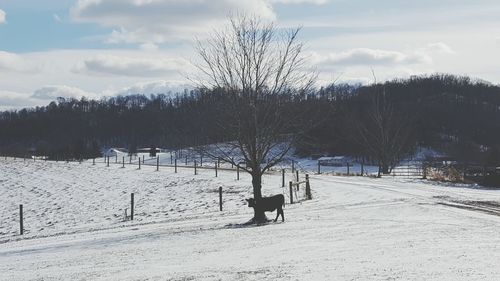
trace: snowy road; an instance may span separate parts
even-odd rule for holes
[[[500,217],[481,211],[448,206],[442,203],[488,201],[500,201],[500,191],[443,186],[419,181],[401,181],[352,177],[310,176],[314,199],[285,207],[286,222],[246,228],[233,226],[249,219],[252,213],[244,204],[244,200],[250,193],[248,176],[237,182],[232,172],[221,172],[216,179],[211,170],[201,171],[196,177],[191,170],[180,170],[178,174],[166,168],[157,173],[153,167],[145,167],[139,171],[132,167],[121,168],[114,166],[107,168],[100,164],[8,162],[0,162],[1,211],[0,242],[0,280],[496,280],[500,274]],[[137,219],[133,222],[122,220],[130,191],[137,194]],[[23,239],[17,235],[17,205],[25,203],[28,232]],[[277,173],[264,178],[265,194],[281,193],[281,178]],[[216,187],[221,186],[227,191],[223,213],[218,211]]]

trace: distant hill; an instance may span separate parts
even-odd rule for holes
[[[367,152],[357,138],[356,123],[365,122],[371,117],[368,113],[374,96],[383,94],[385,102],[390,103],[401,117],[408,120],[412,138],[409,150],[416,147],[425,147],[444,152],[464,161],[485,162],[494,162],[500,148],[500,86],[467,77],[444,75],[418,76],[407,79],[398,79],[381,84],[364,86],[358,85],[331,85],[294,98],[294,106],[310,112],[312,126],[296,129],[303,134],[296,151],[301,154],[322,154],[366,156]],[[101,147],[122,147],[131,148],[145,146],[179,147],[226,141],[231,138],[217,124],[231,116],[225,111],[227,100],[221,90],[204,91],[194,90],[179,95],[130,95],[97,100],[58,99],[47,106],[0,113],[0,153],[21,156],[29,153],[65,157],[91,157],[99,153]]]

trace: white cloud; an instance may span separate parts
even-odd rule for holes
[[[406,53],[394,51],[364,48],[355,48],[342,52],[334,53],[330,53],[326,55],[313,55],[313,59],[317,65],[323,68],[328,68],[338,66],[352,66],[363,65],[367,67],[374,66],[391,66],[398,65],[419,64],[432,62],[432,58],[425,54],[420,52]]]
[[[43,106],[47,105],[52,101],[56,101],[58,97],[79,99],[83,97],[90,99],[98,99],[102,97],[106,97],[122,95],[142,94],[148,96],[154,94],[163,94],[175,98],[179,93],[183,93],[194,88],[184,81],[175,81],[159,80],[155,81],[137,83],[117,91],[111,91],[109,90],[96,93],[86,91],[79,88],[65,85],[47,85],[35,90],[31,93],[11,91],[6,91],[0,90],[0,110],[20,109],[26,107]]]
[[[157,81],[147,82],[141,83],[137,83],[129,87],[127,87],[113,94],[116,95],[121,95],[142,94],[146,95],[157,94],[165,94],[173,96],[179,93],[183,93],[185,89],[192,89],[193,87],[187,83],[183,81],[172,81],[161,80]]]
[[[22,93],[10,91],[2,91],[4,90],[0,91],[0,110],[5,110],[12,109],[21,108],[29,106],[34,106],[39,105],[36,100],[32,99],[30,94],[28,93]]]
[[[147,42],[149,43],[144,43],[140,45],[140,49],[146,51],[157,51],[159,48],[159,46],[153,43]]]
[[[435,42],[437,43],[432,43],[428,44],[426,48],[423,49],[426,51],[435,52],[449,54],[454,54],[456,53],[451,47],[446,44],[442,42]]]
[[[6,23],[6,13],[2,10],[0,8],[0,24]]]
[[[64,85],[48,85],[34,91],[30,98],[32,98],[47,101],[51,101],[55,100],[59,97],[70,98],[74,98],[78,99],[82,97],[93,98],[99,97],[97,95],[83,90],[78,88]]]
[[[71,17],[74,21],[95,23],[114,29],[107,40],[108,43],[161,43],[169,41],[191,39],[195,36],[204,34],[213,27],[225,22],[228,14],[241,12],[258,15],[264,19],[275,19],[275,14],[270,3],[265,0],[186,0],[182,1],[178,0],[79,0],[71,10]]]
[[[74,71],[78,73],[97,74],[119,75],[126,76],[141,76],[146,77],[167,75],[178,71],[187,66],[186,62],[180,59],[149,58],[126,57],[109,55],[100,55],[86,59],[76,65]]]
[[[325,4],[329,2],[329,0],[268,0],[272,3],[291,4],[308,4],[321,5]]]
[[[30,61],[25,59],[21,56],[16,54],[2,51],[0,51],[0,71],[26,72],[31,72],[36,71],[38,67],[30,62]]]

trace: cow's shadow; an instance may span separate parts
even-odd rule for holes
[[[268,219],[266,220],[268,221],[264,222],[255,223],[253,219],[251,219],[247,222],[238,224],[228,224],[223,227],[223,228],[228,229],[248,228],[255,227],[260,227],[269,225],[278,224],[284,223],[285,222],[279,221],[274,222],[274,220],[272,219]]]

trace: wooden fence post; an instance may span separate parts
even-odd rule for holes
[[[157,156],[157,167],[156,171],[159,171],[159,156]]]
[[[217,162],[215,162],[214,165],[215,173],[215,177],[218,177],[218,173]]]
[[[20,225],[20,235],[23,235],[24,231],[23,222],[23,206],[21,203],[19,206]]]
[[[123,155],[122,160],[122,168],[126,167],[125,166],[125,162],[124,161],[125,157]]]
[[[186,154],[185,159],[185,166],[189,165],[188,164],[188,157]]]
[[[95,158],[93,158],[93,165],[95,165]]]
[[[282,169],[282,187],[285,187],[285,169]]]
[[[363,176],[364,172],[364,161],[362,161],[361,164],[361,176]]]
[[[296,181],[299,182],[299,172],[300,171],[296,170]]]
[[[349,170],[350,166],[348,161],[347,163],[347,175],[349,176],[350,172],[350,168]]]
[[[141,168],[141,162],[139,157],[138,166],[139,171]]]
[[[219,203],[220,211],[224,210],[223,209],[222,196],[222,186],[220,186],[219,189]]]
[[[172,166],[173,162],[173,156],[171,152],[170,154],[170,163]]]
[[[311,190],[309,180],[309,176],[310,175],[306,174],[306,198],[307,200],[311,200],[312,198]]]
[[[134,217],[134,193],[131,193],[131,213],[130,217],[132,221]]]
[[[108,162],[110,162],[109,157],[108,155],[107,158],[107,166],[108,168],[110,163]]]
[[[142,163],[145,164],[145,155],[143,155],[142,158]],[[139,160],[140,162],[140,159]]]
[[[129,164],[131,164],[132,160],[132,156],[130,153],[129,158]]]
[[[115,159],[115,163],[118,163],[117,157],[117,153],[116,152]]]
[[[175,158],[174,163],[174,168],[175,166],[174,170],[176,174],[177,172],[177,158]]]
[[[194,174],[197,175],[197,162],[198,161],[194,160]]]
[[[239,176],[240,172],[240,168],[238,163],[237,168],[237,180],[241,179],[240,178],[240,174]]]
[[[317,168],[317,173],[320,174],[321,174],[321,167],[320,162],[318,159]]]
[[[292,181],[289,181],[289,186],[290,200],[290,204],[293,204],[293,192]]]
[[[200,158],[200,167],[203,166],[203,155],[201,155]]]

